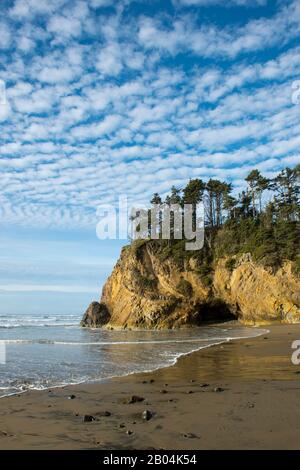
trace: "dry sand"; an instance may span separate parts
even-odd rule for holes
[[[270,333],[258,338],[235,341],[196,352],[181,358],[176,365],[150,373],[132,375],[100,384],[71,386],[50,391],[32,391],[20,395],[0,399],[0,449],[300,449],[300,367],[291,363],[291,342],[300,339],[300,325],[270,326]],[[128,403],[133,394],[144,398],[144,402]],[[143,420],[142,413],[145,409],[154,414],[149,421]],[[95,416],[95,421],[83,422],[84,414]],[[73,394],[75,398],[68,398]]]

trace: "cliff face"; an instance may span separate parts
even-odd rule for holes
[[[214,274],[214,291],[215,295],[220,296],[229,306],[234,315],[246,324],[259,324],[268,323],[272,321],[279,321],[285,323],[295,323],[300,322],[300,280],[293,275],[291,270],[292,264],[288,262],[274,274],[254,263],[249,255],[244,255],[237,260],[235,269],[230,273],[225,266],[225,260],[220,260]]]
[[[104,287],[100,303],[92,303],[82,320],[82,326],[101,326],[117,328],[173,328],[200,324],[206,321],[236,318],[247,324],[259,324],[275,320],[289,323],[300,321],[300,282],[292,274],[289,262],[274,275],[263,268],[253,263],[249,255],[244,255],[235,261],[234,269],[228,270],[225,259],[218,260],[212,275],[212,284],[208,286],[199,273],[196,259],[190,259],[181,268],[171,259],[162,261],[150,242],[137,247],[127,247],[123,249],[119,260]]]

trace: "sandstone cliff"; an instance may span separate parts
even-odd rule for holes
[[[236,256],[229,267],[226,259],[220,259],[214,265],[210,283],[204,282],[197,258],[186,260],[180,268],[172,259],[162,260],[153,243],[140,243],[123,249],[119,260],[104,287],[100,302],[92,303],[83,318],[82,326],[104,326],[108,328],[173,328],[200,324],[207,321],[218,321],[229,318],[236,318],[247,324],[263,324],[274,320],[288,323],[300,322],[300,280],[292,274],[291,263],[287,262],[281,269],[273,273],[253,262],[250,255]]]

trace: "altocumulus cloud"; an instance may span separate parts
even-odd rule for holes
[[[7,0],[1,3],[0,39],[1,79],[6,82],[6,103],[0,104],[0,121],[1,223],[41,227],[94,227],[96,207],[100,203],[113,203],[119,194],[127,194],[132,201],[145,202],[154,190],[165,193],[173,182],[181,186],[191,177],[230,179],[239,188],[245,175],[255,166],[270,176],[283,167],[299,163],[299,108],[291,101],[291,83],[299,78],[300,54],[299,34],[300,6],[299,1],[237,0],[166,0],[149,5],[148,1],[74,0]]]

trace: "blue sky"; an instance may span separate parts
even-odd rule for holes
[[[243,185],[243,179],[254,166],[271,178],[281,168],[299,163],[300,106],[292,103],[292,82],[300,79],[300,2],[291,0],[162,0],[114,0],[2,0],[0,6],[0,79],[6,83],[6,104],[0,103],[0,313],[23,311],[81,311],[90,300],[99,297],[102,283],[116,261],[122,241],[98,241],[95,231],[97,222],[96,209],[99,204],[115,202],[120,194],[126,194],[134,204],[146,202],[155,190],[165,195],[171,184],[184,185],[190,177],[226,179],[233,182],[237,192]]]

